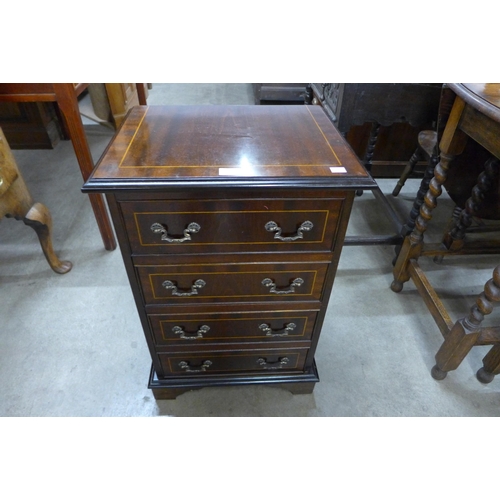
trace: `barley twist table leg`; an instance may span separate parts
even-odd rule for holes
[[[429,188],[425,196],[415,223],[415,227],[410,235],[406,236],[396,262],[393,273],[394,279],[391,285],[391,289],[396,293],[401,291],[404,283],[410,279],[408,268],[408,262],[412,259],[418,259],[422,250],[423,242],[423,236],[432,217],[432,212],[437,205],[437,198],[442,194],[442,186],[446,180],[450,164],[454,156],[442,153],[439,161],[434,170],[434,176],[429,184]]]
[[[456,225],[445,235],[444,244],[449,250],[458,250],[463,247],[466,230],[471,225],[474,214],[478,212],[484,201],[485,193],[492,188],[494,179],[497,177],[500,169],[500,161],[495,158],[491,158],[486,162],[484,171],[479,175],[477,183],[473,188],[471,196],[467,201],[465,207],[461,212]]]
[[[436,355],[436,363],[431,372],[433,378],[440,380],[444,379],[448,372],[457,368],[471,349],[474,346],[481,332],[480,326],[485,316],[491,313],[493,308],[493,302],[500,302],[500,266],[497,266],[493,272],[493,277],[485,284],[484,291],[477,297],[476,304],[471,307],[470,312],[467,318],[463,318],[457,321],[441,346]],[[496,350],[491,357],[492,358],[497,356]],[[491,368],[487,359],[487,366]],[[482,370],[487,373],[487,368]]]

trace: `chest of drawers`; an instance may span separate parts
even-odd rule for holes
[[[375,184],[320,107],[312,106],[142,106],[133,108],[83,188],[85,192],[105,192],[152,361],[149,385],[157,399],[172,398],[185,391],[204,387],[258,383],[288,388],[295,393],[311,392],[319,379],[314,357],[346,231],[355,189],[372,189]]]

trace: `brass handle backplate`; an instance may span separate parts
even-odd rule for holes
[[[279,369],[285,366],[289,363],[290,359],[286,357],[282,357],[277,360],[278,361],[272,362],[268,362],[266,358],[259,358],[257,359],[257,363],[263,367],[265,369]]]
[[[168,235],[168,230],[166,226],[162,224],[158,223],[153,223],[150,229],[155,233],[161,234],[161,240],[170,243],[180,243],[192,240],[191,235],[199,232],[202,227],[198,224],[192,221],[183,232],[183,237],[177,238]]]
[[[178,291],[178,288],[172,281],[168,280],[164,281],[162,284],[163,287],[168,290],[172,290],[172,296],[186,297],[196,295],[198,295],[198,289],[203,288],[207,283],[201,279],[197,279],[191,287],[191,291],[185,292],[187,291]]]
[[[199,367],[192,368],[189,362],[183,361],[179,362],[179,367],[185,371],[185,372],[194,373],[203,372],[207,370],[212,364],[213,363],[209,360],[205,360]]]
[[[286,236],[281,236],[282,232],[282,228],[278,226],[277,222],[270,221],[265,224],[265,229],[270,232],[275,232],[274,239],[278,239],[285,242],[295,241],[299,239],[303,239],[304,235],[303,234],[304,231],[310,231],[314,227],[312,222],[308,221],[303,222],[299,227],[297,231],[296,235],[292,236],[284,237]]]
[[[288,289],[278,290],[276,285],[273,280],[269,278],[265,278],[262,282],[262,286],[263,285],[269,288],[269,293],[282,294],[286,294],[295,293],[295,287],[300,287],[305,281],[301,278],[295,278],[290,285]]]
[[[188,334],[185,332],[183,327],[179,326],[174,326],[172,329],[173,333],[179,335],[181,339],[186,339],[191,340],[203,338],[203,334],[206,334],[210,329],[211,328],[207,325],[203,325],[193,334]]]
[[[267,324],[261,324],[258,328],[264,332],[265,332],[266,336],[275,337],[279,337],[288,336],[289,332],[293,331],[296,327],[296,323],[288,323],[282,331],[273,331],[269,325]]]

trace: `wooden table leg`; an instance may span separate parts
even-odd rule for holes
[[[445,236],[443,242],[446,248],[453,251],[461,249],[464,245],[464,240],[467,229],[471,225],[474,214],[478,212],[483,204],[484,198],[484,194],[491,189],[500,169],[500,161],[493,157],[486,162],[484,171],[479,175],[477,183],[472,190],[472,195],[467,201],[465,207],[461,212],[459,217],[455,225]]]
[[[411,233],[415,227],[416,220],[418,216],[426,194],[429,188],[430,182],[434,176],[434,171],[438,161],[437,155],[433,155],[429,160],[422,179],[407,220],[403,227],[402,236],[405,236]]]
[[[453,156],[442,153],[440,162],[437,165],[434,172],[434,176],[429,185],[429,189],[420,208],[420,212],[415,223],[415,227],[410,235],[406,236],[401,249],[397,258],[393,273],[394,279],[391,285],[391,289],[396,293],[401,291],[404,283],[410,279],[410,274],[408,268],[408,264],[411,258],[417,260],[421,253],[423,245],[423,236],[432,217],[432,212],[437,205],[437,198],[442,194],[442,186],[446,179],[448,169]]]
[[[431,372],[433,378],[440,380],[444,379],[449,371],[456,369],[474,345],[477,345],[477,341],[481,333],[481,324],[485,316],[491,313],[493,308],[493,302],[500,302],[500,266],[497,266],[493,272],[493,278],[487,282],[482,293],[478,297],[475,305],[471,307],[470,312],[468,317],[457,321],[446,338],[436,355],[436,363]],[[495,350],[490,357],[486,356],[487,360],[483,371],[492,374],[498,369],[497,362],[498,353]]]
[[[479,381],[485,384],[490,383],[494,378],[494,377],[500,373],[500,345],[494,345],[486,355],[483,359],[483,367],[477,372],[476,376]]]
[[[453,158],[462,152],[467,141],[467,136],[457,127],[466,103],[457,97],[455,101],[440,142],[440,160],[434,169],[434,176],[429,185],[429,189],[425,197],[415,224],[415,227],[410,235],[406,236],[396,261],[393,273],[394,279],[390,287],[396,293],[401,291],[404,283],[410,279],[410,275],[408,265],[411,259],[418,260],[423,248],[423,236],[432,217],[432,212],[437,205],[437,198],[442,194],[442,187],[446,179],[450,164]]]
[[[94,162],[88,144],[81,119],[76,96],[72,84],[54,84],[54,88],[59,108],[67,126],[84,181],[86,181],[90,175],[94,168]],[[103,242],[106,250],[114,250],[116,247],[116,241],[103,195],[99,194],[89,194],[89,197]]]

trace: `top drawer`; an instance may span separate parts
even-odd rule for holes
[[[236,200],[176,200],[130,201],[120,203],[132,250],[135,254],[192,253],[209,252],[213,253],[236,252],[273,252],[332,251],[345,200],[341,197],[332,199],[290,199],[270,200],[266,199]]]

